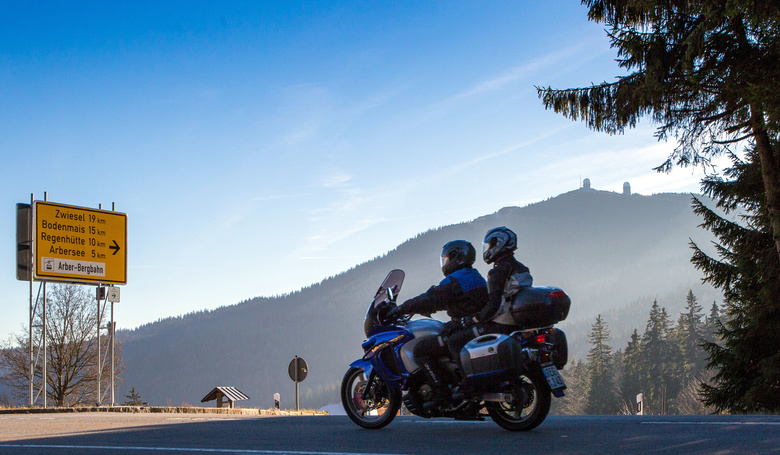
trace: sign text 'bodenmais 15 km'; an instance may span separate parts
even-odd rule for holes
[[[127,217],[124,213],[58,204],[42,201],[34,201],[33,213],[34,274],[37,280],[57,280],[74,282],[126,284],[127,242],[126,237]]]

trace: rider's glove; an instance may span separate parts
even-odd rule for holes
[[[470,327],[476,324],[476,321],[474,317],[468,316],[470,317],[466,317],[460,318],[458,322],[461,328],[465,329]]]
[[[388,321],[395,321],[399,319],[402,314],[400,306],[396,306],[392,308],[386,313],[385,318]]]
[[[473,317],[462,317],[464,318],[455,319],[445,323],[443,331],[443,335],[449,335],[457,331],[464,329],[470,328],[476,323]]]

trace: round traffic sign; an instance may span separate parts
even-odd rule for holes
[[[296,356],[289,365],[288,370],[290,378],[296,383],[301,382],[305,379],[308,373],[308,368],[307,364],[304,359]]]

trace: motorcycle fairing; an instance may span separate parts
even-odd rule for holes
[[[414,338],[413,334],[404,328],[399,327],[395,327],[394,330],[389,330],[377,333],[372,336],[362,344],[365,354],[361,360],[370,363],[375,373],[390,383],[396,388],[400,388],[402,383],[408,376],[409,372],[402,363],[397,361],[401,347],[405,343]],[[388,350],[392,350],[392,355],[387,356],[381,354]],[[391,362],[390,366],[387,362]]]
[[[350,367],[362,369],[364,372],[366,379],[369,380],[375,375],[379,374],[380,369],[376,369],[374,364],[367,360],[363,359],[359,359],[354,361],[350,364]],[[386,382],[393,388],[398,390],[402,390],[402,387],[405,380],[405,377],[392,380],[388,379]],[[386,373],[387,372],[386,368],[383,369]]]
[[[369,376],[373,369],[372,364],[368,361],[363,359],[359,359],[354,361],[350,364],[350,367],[362,369],[367,377]]]
[[[406,328],[414,335],[414,339],[402,345],[400,351],[402,361],[406,370],[412,373],[421,367],[416,361],[413,354],[414,348],[421,339],[427,336],[439,335],[444,327],[444,323],[438,320],[425,318],[426,319],[419,319],[408,322]]]
[[[367,382],[371,382],[376,374],[377,374],[374,369],[374,365],[370,362],[363,359],[359,359],[354,361],[350,365],[350,367],[361,369],[363,370]],[[401,390],[402,386],[401,382],[394,381],[392,382],[387,382],[390,386],[398,390]],[[363,398],[365,399],[365,395],[369,389],[365,387],[363,394],[364,394]]]
[[[415,337],[412,333],[405,329],[397,327],[393,329],[376,333],[367,340],[362,343],[362,347],[365,353],[363,358],[367,360],[372,360],[385,346],[393,346],[405,342]]]

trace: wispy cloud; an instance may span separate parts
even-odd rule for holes
[[[186,243],[181,253],[189,255],[195,254],[199,251],[212,248],[216,244],[222,244],[226,238],[230,238],[229,232],[235,227],[250,218],[256,209],[256,201],[250,200],[240,205],[238,209],[230,210],[226,210],[212,217],[213,222],[209,223],[204,223],[202,227],[198,232],[194,233],[194,240]]]
[[[289,194],[279,194],[275,195],[257,196],[256,196],[251,199],[251,200],[256,201],[265,201],[283,199],[289,198],[292,196]]]
[[[461,162],[447,167],[443,167],[437,172],[428,172],[424,178],[416,178],[403,184],[397,184],[395,188],[401,188],[407,191],[411,191],[414,188],[447,178],[464,170],[472,170],[479,163],[499,158],[506,155],[514,153],[539,143],[558,134],[562,131],[572,127],[572,125],[568,125],[546,131],[520,143],[498,150],[479,155],[470,160]]]
[[[566,72],[573,71],[590,60],[603,53],[603,51],[594,52],[590,43],[584,42],[574,46],[566,47],[512,68],[504,72],[477,82],[472,86],[460,92],[429,106],[425,110],[426,116],[431,117],[442,115],[446,112],[466,102],[510,88],[514,90],[519,81],[529,80],[531,76],[545,72],[545,79],[550,78],[549,69],[558,72]],[[576,55],[578,64],[564,66],[562,62],[571,62]]]
[[[325,188],[332,188],[343,187],[352,180],[352,176],[346,172],[340,171],[335,171],[333,172],[329,172],[321,178],[321,186]]]
[[[355,132],[347,130],[354,121],[383,106],[404,92],[405,86],[396,86],[374,92],[363,98],[358,97],[339,87],[345,82],[338,80],[296,85],[286,88],[283,103],[276,116],[280,122],[278,135],[275,140],[276,145],[282,148],[295,148],[315,143],[319,149],[325,144],[340,140]]]

